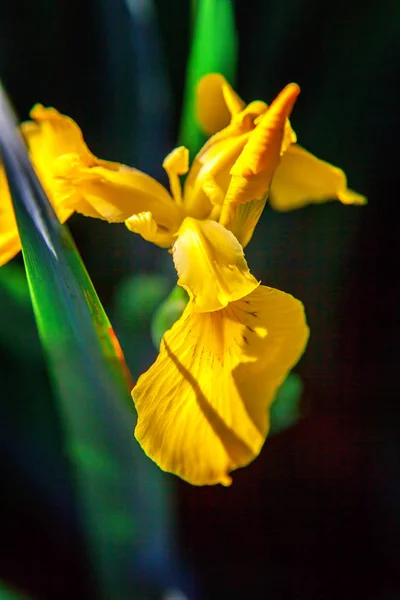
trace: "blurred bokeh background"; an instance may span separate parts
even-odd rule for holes
[[[270,437],[256,462],[234,474],[232,487],[195,488],[159,471],[137,448],[136,555],[132,563],[133,598],[206,599],[392,599],[400,598],[400,472],[400,424],[398,371],[400,326],[397,261],[400,251],[397,221],[399,112],[397,107],[400,66],[400,5],[396,0],[319,2],[315,0],[235,0],[239,48],[236,88],[245,100],[270,99],[289,81],[297,81],[302,89],[292,120],[300,143],[317,155],[345,169],[351,187],[370,199],[366,208],[344,207],[334,202],[285,214],[266,209],[246,255],[253,271],[264,283],[292,293],[304,302],[311,330],[309,348],[296,370],[303,380],[302,417],[295,425]],[[100,157],[137,166],[165,183],[161,162],[177,140],[191,30],[190,0],[46,0],[2,2],[0,25],[0,75],[22,120],[35,102],[54,106],[79,122],[91,150]],[[99,597],[82,535],[70,469],[63,450],[63,431],[46,370],[22,270],[21,256],[0,273],[0,579],[34,599],[45,600],[80,598],[95,600]],[[156,354],[149,335],[152,314],[176,283],[170,256],[118,226],[74,216],[68,223],[99,295],[113,323],[135,378],[151,364]]]

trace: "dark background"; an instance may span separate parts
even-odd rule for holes
[[[300,143],[317,155],[345,169],[352,187],[369,198],[368,207],[358,208],[331,203],[286,214],[266,210],[247,254],[252,270],[265,284],[289,291],[304,302],[311,330],[310,345],[297,370],[304,382],[303,419],[291,429],[269,438],[260,456],[252,465],[235,473],[233,487],[194,488],[174,478],[176,533],[183,575],[176,575],[191,598],[345,599],[349,598],[393,600],[400,597],[399,552],[400,487],[399,464],[399,310],[398,261],[400,246],[397,220],[399,115],[398,108],[400,5],[397,1],[237,0],[235,4],[239,41],[237,89],[245,100],[270,99],[289,81],[297,81],[303,89],[291,119]],[[189,0],[158,0],[154,5],[159,38],[138,13],[133,18],[122,0],[1,2],[0,74],[22,120],[36,101],[52,105],[79,121],[91,150],[101,157],[132,164],[162,179],[161,161],[177,139],[190,33]],[[0,340],[0,578],[39,599],[96,598],[62,447],[62,433],[30,313],[20,316],[2,294],[0,308],[3,318]],[[139,351],[127,333],[115,299],[123,281],[134,273],[157,274],[169,260],[158,249],[144,244],[122,228],[74,216],[69,224],[102,301],[118,323],[135,376],[155,358],[153,348]],[[13,317],[26,320],[21,340],[12,330]]]

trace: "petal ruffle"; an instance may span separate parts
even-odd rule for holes
[[[189,294],[193,301],[193,309],[203,313],[218,310],[228,305],[228,303],[239,299],[247,295],[255,289],[259,284],[249,271],[242,248],[233,234],[218,223],[212,220],[199,221],[188,217],[183,222],[179,230],[177,239],[173,247],[173,256],[175,265],[179,278],[178,282]]]
[[[316,157],[297,144],[290,147],[283,157],[279,166],[276,170],[272,183],[269,202],[274,209],[280,211],[287,211],[299,208],[314,203],[321,203],[338,198],[343,204],[365,205],[367,201],[365,197],[347,188],[346,175],[342,170]]]
[[[53,167],[57,182],[56,193],[78,212],[86,216],[103,219],[112,222],[121,222],[136,214],[146,211],[151,213],[157,225],[171,232],[175,232],[182,218],[180,209],[173,201],[171,196],[163,186],[155,180],[141,171],[121,165],[104,161],[98,166],[88,167],[80,160],[78,154],[65,154],[54,162]]]
[[[302,304],[291,296],[277,290],[261,286],[245,298],[232,303],[223,310],[211,313],[197,313],[190,303],[181,317],[163,337],[158,358],[149,370],[140,377],[132,393],[139,414],[135,435],[145,452],[164,470],[174,473],[192,484],[203,485],[221,483],[228,486],[231,482],[228,473],[251,462],[260,452],[269,428],[268,410],[277,389],[303,353],[308,339],[308,332]]]
[[[92,165],[97,164],[98,160],[90,151],[84,141],[82,133],[78,125],[69,117],[62,114],[54,108],[46,108],[40,104],[36,104],[31,110],[30,115],[33,120],[21,124],[21,130],[27,141],[30,153],[37,168],[42,172],[50,172],[51,161],[65,153],[74,153],[78,154],[83,162],[88,165]]]

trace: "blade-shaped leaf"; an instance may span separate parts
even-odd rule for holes
[[[188,147],[192,156],[196,153],[204,141],[204,136],[196,120],[195,114],[196,86],[200,78],[207,73],[214,72],[222,73],[232,83],[236,73],[237,51],[237,44],[234,14],[231,0],[197,0],[192,3],[194,16],[194,25],[191,50],[187,68],[186,81],[179,140],[180,144]]]
[[[60,224],[32,168],[5,94],[0,89],[0,148],[12,196],[22,244],[23,254],[36,320],[57,394],[65,435],[65,446],[72,465],[78,500],[81,508],[82,521],[102,597],[121,600],[132,596],[132,562],[136,545],[134,517],[133,513],[135,446],[132,434],[135,418],[123,365],[123,358],[111,327],[67,229]]]

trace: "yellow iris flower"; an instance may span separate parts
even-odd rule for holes
[[[345,176],[342,171],[314,157],[296,144],[296,137],[288,120],[299,91],[296,84],[289,84],[268,108],[264,102],[253,102],[246,106],[221,75],[211,74],[202,79],[198,88],[198,117],[206,132],[213,134],[195,158],[189,170],[188,151],[183,147],[173,150],[162,163],[169,177],[171,192],[142,172],[119,164],[97,159],[88,149],[76,123],[56,111],[37,105],[31,113],[35,122],[21,125],[34,166],[59,217],[63,222],[73,211],[112,222],[124,221],[129,229],[161,247],[171,248],[180,286],[186,289],[190,299],[181,317],[163,337],[157,361],[139,379],[132,392],[138,414],[135,435],[145,451],[161,468],[197,485],[231,482],[229,472],[251,462],[260,452],[270,427],[268,410],[278,388],[302,355],[308,340],[308,330],[302,304],[289,294],[260,285],[248,269],[243,250],[252,235],[268,196],[275,209],[285,210],[332,198],[348,203],[362,204],[366,199],[347,189]],[[0,180],[0,265],[19,251],[19,238],[3,173]],[[180,176],[187,174],[185,185],[181,187]]]

